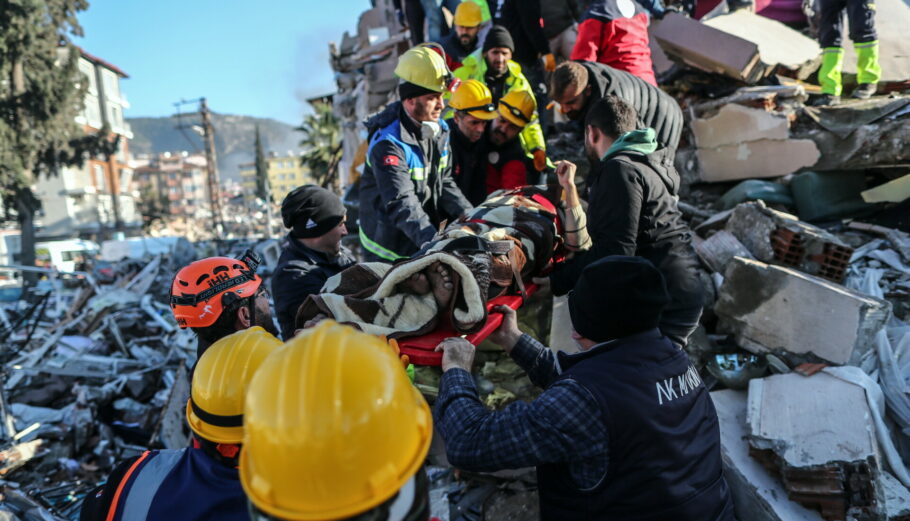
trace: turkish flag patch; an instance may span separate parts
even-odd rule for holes
[[[387,166],[398,166],[399,164],[399,158],[396,156],[392,155],[388,155],[383,158],[383,164]]]

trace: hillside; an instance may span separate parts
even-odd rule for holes
[[[215,131],[215,143],[220,177],[224,180],[239,178],[238,164],[253,162],[254,152],[255,126],[259,124],[264,150],[286,155],[287,151],[299,152],[298,143],[301,135],[292,126],[272,119],[233,115],[213,114],[212,118]],[[203,150],[203,140],[199,134],[189,129],[182,131],[176,128],[178,122],[176,117],[141,117],[126,119],[132,127],[134,137],[130,142],[130,150],[135,155],[167,152]],[[193,118],[184,118],[185,123],[197,123]]]

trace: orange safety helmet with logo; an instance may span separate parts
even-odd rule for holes
[[[247,250],[240,260],[228,257],[212,257],[193,262],[180,270],[175,276],[170,293],[170,305],[178,325],[182,328],[204,328],[213,325],[221,315],[225,305],[230,304],[223,298],[229,294],[239,299],[254,297],[263,281],[255,272],[261,261],[253,251]]]

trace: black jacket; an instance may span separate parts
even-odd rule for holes
[[[592,85],[593,91],[584,110],[585,114],[595,102],[608,95],[614,95],[632,105],[637,112],[643,127],[653,128],[657,133],[658,142],[668,149],[671,158],[678,146],[684,123],[682,111],[675,99],[660,89],[633,75],[601,63],[584,61],[580,63],[589,70],[589,85]],[[678,173],[674,172],[677,184],[673,191],[675,193],[678,188]]]
[[[546,37],[551,39],[557,36],[580,19],[582,12],[578,0],[539,0],[541,16],[543,20],[543,30]]]
[[[370,137],[366,163],[360,183],[359,204],[360,239],[368,259],[392,262],[413,255],[423,243],[434,237],[440,223],[445,220],[453,220],[472,207],[457,186],[451,174],[448,124],[438,119],[439,131],[435,137],[426,125],[419,125],[406,114],[400,102],[395,102],[365,123]]]
[[[452,159],[452,175],[457,185],[469,202],[475,206],[481,203],[487,196],[486,185],[487,153],[489,147],[486,133],[475,143],[470,142],[459,130],[453,119],[448,119],[447,122],[451,129],[450,140]]]
[[[593,243],[592,247],[556,269],[550,276],[554,294],[561,295],[571,290],[584,268],[589,264],[601,258],[612,255],[640,256],[652,262],[664,275],[672,301],[664,311],[664,317],[672,316],[677,311],[700,308],[702,304],[702,291],[696,270],[698,265],[691,243],[692,233],[683,220],[671,190],[672,180],[679,177],[673,168],[660,165],[658,151],[648,155],[626,151],[595,165],[588,178],[588,193],[587,226]]]
[[[733,505],[728,486],[723,475],[719,426],[716,412],[708,392],[684,351],[675,346],[657,330],[649,330],[599,345],[587,351],[573,355],[559,354],[560,380],[573,380],[585,388],[598,403],[609,444],[607,474],[596,487],[580,491],[572,478],[568,462],[537,466],[540,501],[540,519],[545,520],[676,521],[734,521]]]
[[[505,27],[511,35],[515,46],[512,59],[525,68],[533,66],[540,55],[550,54],[549,41],[540,25],[541,13],[540,5],[538,0],[499,0],[499,4],[493,15],[494,23]]]
[[[284,340],[291,339],[295,330],[295,318],[299,307],[310,294],[318,293],[328,279],[356,262],[355,258],[347,248],[343,247],[337,256],[330,258],[325,254],[311,249],[289,235],[284,243],[281,255],[271,281],[271,289],[278,321]]]

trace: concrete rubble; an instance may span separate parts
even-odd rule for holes
[[[39,269],[43,279],[17,302],[0,302],[0,382],[0,519],[77,519],[83,496],[104,480],[117,462],[152,448],[185,448],[190,438],[184,417],[189,391],[188,372],[196,360],[196,340],[191,330],[178,329],[166,300],[174,272],[189,261],[212,252],[238,256],[246,247],[265,253],[268,261],[260,267],[260,275],[267,276],[277,262],[276,241],[223,241],[217,245],[205,243],[185,244],[183,254],[129,256],[118,262],[98,261],[91,271],[74,274]]]
[[[859,519],[881,519],[883,499],[876,483],[880,473],[880,456],[874,427],[869,421],[871,415],[863,388],[823,372],[809,377],[793,373],[751,380],[749,390],[746,422],[751,455],[780,476],[791,500],[820,511],[827,521],[845,520],[849,512]]]
[[[870,297],[823,279],[793,269],[735,257],[727,268],[714,310],[720,319],[718,330],[733,334],[739,346],[755,353],[784,353],[795,358],[808,357],[805,361],[819,360],[835,364],[856,363],[863,354],[869,350],[872,340],[888,319],[891,307],[887,301]]]

